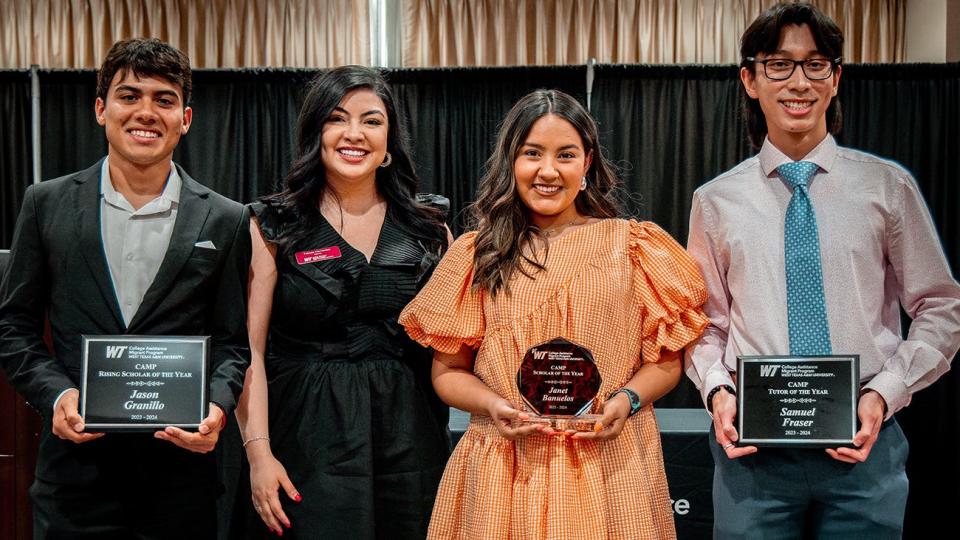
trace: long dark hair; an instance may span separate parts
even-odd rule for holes
[[[372,90],[384,102],[388,123],[387,150],[393,158],[388,167],[379,167],[376,172],[376,187],[378,192],[388,203],[386,218],[412,236],[424,240],[434,248],[445,248],[447,240],[443,211],[419,202],[416,197],[418,181],[408,150],[408,138],[403,120],[397,112],[392,92],[380,72],[368,67],[351,65],[332,69],[319,74],[312,79],[297,121],[296,136],[297,143],[295,160],[285,178],[282,191],[263,198],[268,202],[290,211],[295,218],[288,221],[277,241],[281,249],[285,250],[308,235],[320,217],[319,202],[328,188],[325,169],[321,157],[321,137],[323,126],[335,108],[350,91],[363,88]]]
[[[782,29],[788,25],[808,25],[818,51],[832,61],[842,55],[844,38],[841,30],[832,20],[812,4],[796,2],[776,5],[761,14],[745,31],[741,38],[741,67],[747,68],[754,77],[758,76],[756,63],[746,59],[762,53],[772,53],[777,50]],[[748,134],[752,145],[756,148],[761,147],[768,131],[765,116],[757,99],[751,98],[741,83],[739,92],[741,97],[741,106],[747,125]],[[826,122],[828,131],[832,134],[838,134],[842,127],[842,113],[838,96],[833,96],[826,112]]]
[[[534,250],[527,249],[535,239],[546,240],[543,232],[531,222],[528,210],[517,193],[514,162],[534,123],[546,115],[555,115],[569,122],[579,134],[586,155],[592,154],[592,162],[586,174],[587,187],[577,195],[574,204],[581,215],[600,218],[616,217],[622,214],[616,193],[618,181],[614,166],[602,155],[596,124],[582,105],[571,96],[557,90],[537,90],[520,99],[508,113],[500,127],[493,153],[487,162],[485,173],[479,184],[475,202],[469,206],[472,225],[476,229],[473,288],[485,288],[493,297],[501,290],[509,291],[509,282],[515,271],[533,277],[523,266],[523,261],[529,263],[535,272],[543,271],[548,251],[544,250],[542,258],[537,257]]]

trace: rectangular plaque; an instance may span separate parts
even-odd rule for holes
[[[115,336],[83,336],[83,350],[80,397],[80,409],[87,431],[146,431],[171,426],[196,429],[207,414],[207,362],[209,354],[209,336],[145,336],[119,335]]]
[[[739,446],[829,447],[852,446],[857,429],[857,410],[859,391],[859,355],[838,355],[830,356],[738,356],[737,386]]]

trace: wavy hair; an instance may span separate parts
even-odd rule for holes
[[[619,183],[614,167],[602,154],[595,122],[581,104],[568,94],[555,90],[537,90],[520,99],[507,114],[499,129],[493,152],[486,164],[485,173],[479,184],[475,201],[468,207],[472,226],[477,232],[475,243],[473,289],[487,289],[492,296],[503,290],[509,294],[509,282],[516,272],[532,278],[534,274],[544,270],[549,248],[545,233],[531,222],[528,210],[517,193],[514,163],[534,123],[545,115],[555,115],[569,122],[579,134],[586,155],[592,154],[592,162],[586,173],[587,187],[576,196],[574,203],[580,215],[599,218],[619,217],[622,210],[616,194]],[[536,239],[548,246],[540,256],[530,248]]]
[[[435,248],[445,249],[447,240],[443,211],[419,202],[416,197],[419,182],[408,149],[408,138],[403,120],[397,112],[392,92],[380,72],[368,67],[349,65],[328,70],[317,75],[311,80],[297,121],[295,158],[284,180],[282,191],[262,198],[265,202],[272,203],[292,212],[296,219],[289,221],[278,239],[278,246],[285,251],[308,235],[320,218],[319,203],[328,188],[325,168],[321,158],[323,126],[333,111],[350,91],[366,88],[374,92],[384,103],[388,122],[387,150],[392,157],[391,165],[376,169],[376,186],[378,193],[388,202],[386,218],[414,237],[425,241]]]

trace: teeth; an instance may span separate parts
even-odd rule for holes
[[[139,137],[150,138],[157,138],[160,136],[157,133],[144,130],[131,130],[132,134]]]
[[[796,110],[801,110],[806,109],[810,103],[806,102],[784,101],[783,104],[787,107]]]
[[[353,157],[361,157],[366,155],[365,151],[346,149],[342,149],[338,151],[345,155]]]
[[[560,186],[536,185],[533,187],[538,191],[545,193],[554,193],[560,190]]]

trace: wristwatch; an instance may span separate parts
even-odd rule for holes
[[[706,400],[706,405],[709,413],[713,414],[712,407],[712,400],[717,393],[722,389],[726,390],[729,393],[734,396],[737,396],[736,390],[731,386],[726,384],[722,384],[713,388],[708,394]]]
[[[611,400],[616,394],[622,393],[627,396],[630,404],[630,409],[629,416],[635,415],[642,407],[642,402],[638,393],[626,387],[621,387],[621,388],[613,392],[608,396],[607,401]]]

